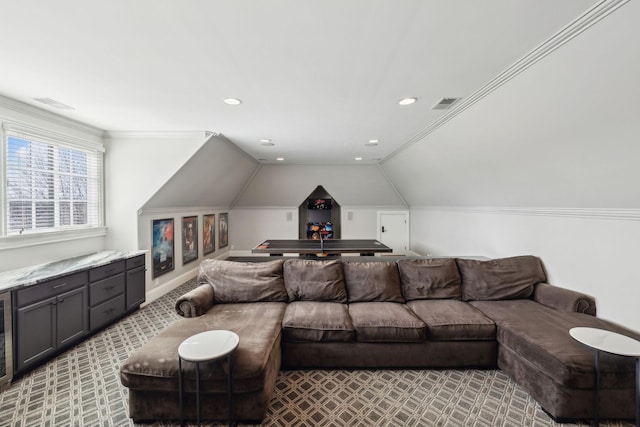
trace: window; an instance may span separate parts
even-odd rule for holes
[[[103,157],[101,144],[92,143],[43,132],[5,126],[4,137],[4,178],[3,183],[5,196],[3,200],[3,235],[7,236],[102,227],[103,208],[102,173]]]

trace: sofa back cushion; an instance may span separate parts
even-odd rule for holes
[[[298,259],[291,259],[284,262],[284,273],[285,287],[290,301],[315,301],[336,302],[347,303],[347,292],[345,286],[342,263],[338,261],[322,261]]]
[[[536,283],[546,281],[546,276],[539,258],[532,256],[519,256],[513,257],[483,261],[466,259],[456,259],[462,280],[463,300],[498,300],[524,298],[529,298],[532,294]]]
[[[379,261],[364,262],[344,261],[343,267],[349,302],[405,302],[401,290],[398,268],[395,262]]]
[[[461,285],[461,280],[456,263],[455,259],[451,258],[441,258],[437,259],[402,259],[397,261],[399,272],[403,296],[406,301],[425,299],[460,299],[462,294]]]
[[[201,262],[198,275],[198,283],[209,283],[214,289],[215,303],[276,302],[287,302],[288,298],[283,279],[283,260],[279,260],[264,262],[241,262],[205,259]]]

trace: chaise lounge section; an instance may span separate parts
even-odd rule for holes
[[[594,352],[573,340],[567,331],[573,326],[592,326],[619,332],[637,339],[640,335],[596,317],[595,301],[591,296],[547,284],[542,262],[532,255],[483,261],[451,258],[407,258],[393,262],[377,256],[369,260],[331,260],[291,259],[255,263],[209,260],[201,262],[197,288],[179,298],[175,308],[183,317],[130,356],[121,369],[121,381],[129,390],[130,416],[137,421],[179,418],[177,368],[177,349],[181,341],[198,332],[213,329],[231,329],[241,337],[233,362],[235,420],[260,421],[265,415],[279,369],[338,368],[501,368],[529,393],[555,419],[589,419],[593,414]],[[602,356],[601,416],[609,418],[633,418],[635,411],[634,362],[626,358]],[[224,362],[212,362],[202,367],[203,419],[226,419],[226,374],[228,367]],[[186,418],[195,417],[194,373],[186,367]]]
[[[260,277],[265,280],[255,280],[246,286],[252,290],[246,294],[252,302],[247,302],[241,285],[236,287],[236,292],[226,294],[220,291],[214,295],[214,288],[208,284],[194,289],[190,294],[190,304],[179,304],[179,314],[198,317],[179,319],[131,355],[121,367],[121,381],[129,390],[129,407],[130,417],[137,421],[170,420],[180,419],[178,392],[178,347],[183,340],[197,333],[214,329],[225,329],[235,331],[240,337],[240,343],[233,356],[233,368],[234,418],[258,423],[264,416],[274,389],[281,362],[281,326],[286,307],[287,296],[283,286],[279,293],[277,283],[282,281],[282,266],[277,264],[251,264],[238,271],[234,278],[234,284],[246,283],[246,277]],[[200,386],[202,403],[201,413],[202,419],[226,419],[228,412],[226,396],[228,367],[226,361],[201,362],[200,371]],[[185,400],[184,411],[186,418],[195,418],[196,411],[195,390],[195,368],[193,364],[183,362]],[[276,280],[276,286],[272,286],[272,279]]]

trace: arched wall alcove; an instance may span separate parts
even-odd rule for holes
[[[341,217],[340,204],[319,184],[314,191],[305,199],[299,207],[299,239],[319,239],[321,235],[325,239],[341,239],[341,229],[340,225]]]

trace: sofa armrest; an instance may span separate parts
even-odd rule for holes
[[[177,299],[175,306],[176,312],[181,316],[188,318],[200,316],[208,311],[214,304],[214,289],[208,284],[201,284],[201,285],[183,295]]]
[[[575,291],[560,287],[551,285],[547,283],[539,283],[534,287],[533,299],[538,302],[549,307],[560,310],[583,313],[596,316],[596,305],[595,298],[589,295]]]

